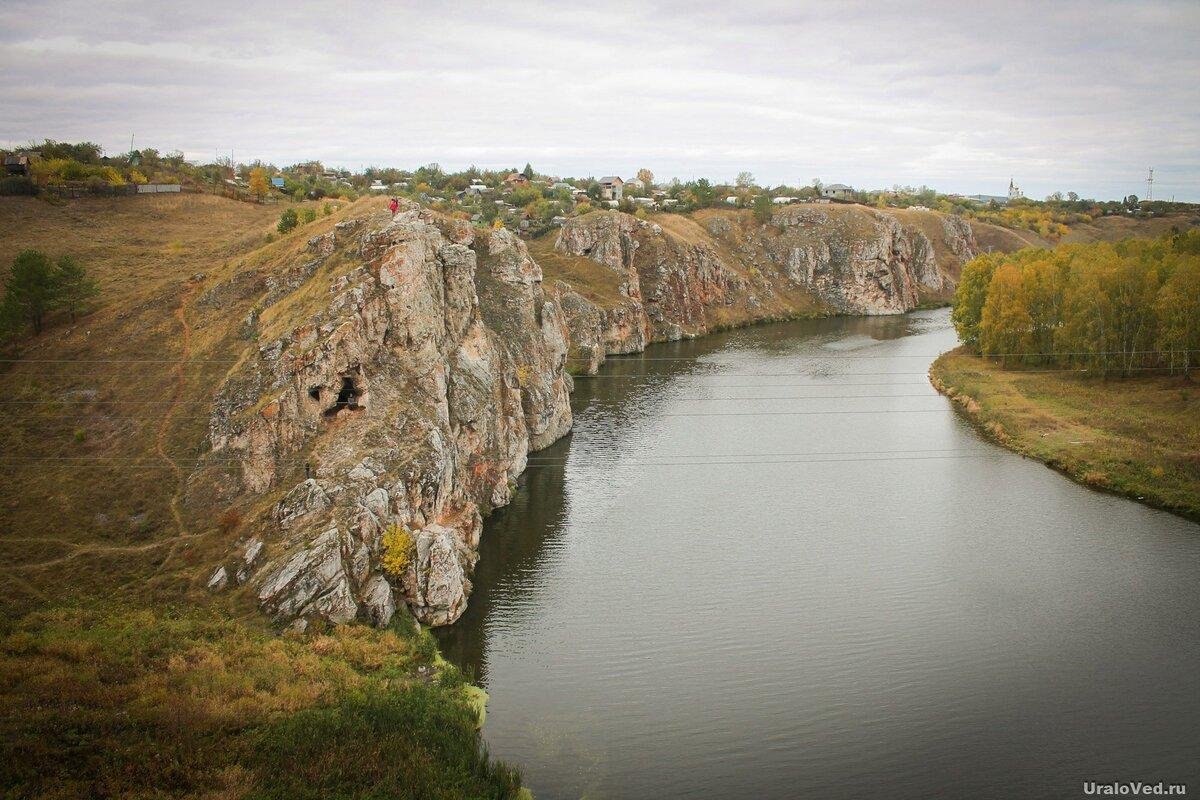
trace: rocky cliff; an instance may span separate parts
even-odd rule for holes
[[[221,473],[225,494],[260,496],[254,536],[239,542],[208,579],[211,590],[243,585],[281,622],[366,620],[387,625],[400,601],[430,626],[453,622],[465,609],[485,513],[508,502],[530,451],[545,447],[571,429],[570,372],[594,372],[608,354],[642,351],[650,342],[699,335],[715,327],[798,313],[899,313],[953,286],[953,277],[938,263],[937,248],[966,257],[975,249],[969,231],[947,226],[937,246],[924,232],[884,213],[838,208],[786,209],[767,227],[750,224],[745,216],[711,213],[696,220],[664,216],[662,224],[619,213],[597,212],[566,222],[554,243],[554,253],[600,271],[607,292],[583,292],[562,279],[543,289],[543,270],[522,241],[506,230],[483,231],[412,206],[393,218],[349,220],[309,242],[310,259],[270,278],[266,293],[242,326],[259,346],[231,372],[216,395],[209,431],[211,451],[198,473],[218,473],[222,464],[236,464],[235,474]]]
[[[543,447],[570,430],[566,327],[559,305],[541,291],[541,271],[516,236],[503,230],[480,233],[413,208],[376,230],[352,222],[309,244],[317,258],[309,271],[320,275],[323,263],[341,261],[354,265],[331,276],[324,306],[266,343],[228,379],[218,395],[209,428],[213,459],[237,459],[243,491],[257,493],[282,490],[260,537],[244,544],[210,579],[214,589],[226,582],[250,583],[259,601],[281,621],[318,617],[341,623],[360,616],[385,625],[394,611],[397,592],[422,622],[435,625],[454,621],[464,610],[484,513],[507,502],[531,448]],[[385,575],[381,566],[384,532],[399,530],[408,562],[400,574]],[[313,289],[312,280],[269,298],[261,316]],[[282,476],[297,473],[296,461],[304,461],[304,478],[290,487],[277,486]]]
[[[795,206],[781,209],[767,225],[755,225],[745,213],[707,212],[694,221],[665,216],[662,223],[611,212],[594,213],[566,221],[554,246],[564,254],[586,258],[619,276],[620,301],[582,306],[568,287],[568,321],[574,340],[581,342],[579,359],[590,370],[598,363],[597,354],[639,351],[646,343],[702,334],[717,326],[791,315],[797,313],[893,314],[907,312],[927,300],[945,299],[953,290],[958,269],[978,251],[970,226],[958,218],[914,212],[907,219],[861,206]]]

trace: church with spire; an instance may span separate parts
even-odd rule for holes
[[[1010,201],[1022,198],[1023,194],[1020,188],[1015,185],[1014,181],[1011,177],[1008,189],[1008,199]]]

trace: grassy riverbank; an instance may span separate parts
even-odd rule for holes
[[[935,387],[955,401],[991,438],[1009,448],[1039,460],[1088,486],[1125,495],[1200,522],[1200,384],[1186,377],[1159,375],[1127,379],[1103,379],[1064,372],[1013,369],[957,350],[941,355],[930,368],[930,378]]]
[[[441,661],[430,633],[417,630],[406,613],[390,631],[348,625],[317,635],[276,635],[265,626],[195,607],[153,608],[92,604],[45,610],[4,622],[0,632],[0,783],[7,798],[205,798],[212,800],[363,798],[504,798],[521,796],[519,774],[501,763],[490,761],[478,738],[474,694],[458,672]]]

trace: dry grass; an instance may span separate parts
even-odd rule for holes
[[[564,281],[580,294],[604,307],[611,307],[627,299],[617,290],[623,279],[618,273],[585,257],[566,254],[556,250],[554,244],[557,238],[557,232],[551,232],[527,242],[530,253],[542,268],[545,282]]]
[[[311,259],[306,242],[349,215],[372,211],[383,202],[375,197],[267,242],[282,206],[258,206],[206,194],[117,198],[88,198],[57,206],[26,198],[0,198],[0,221],[7,233],[0,246],[0,259],[29,247],[76,257],[101,283],[98,308],[74,325],[57,324],[40,337],[22,342],[22,359],[0,372],[0,389],[8,422],[0,433],[7,477],[0,485],[0,550],[10,565],[0,585],[0,601],[10,614],[28,609],[68,588],[85,595],[121,588],[133,597],[182,599],[194,592],[198,572],[226,543],[232,530],[217,525],[222,508],[193,508],[176,523],[171,506],[193,464],[206,450],[208,407],[217,385],[257,344],[239,337],[240,322],[264,291],[266,277]],[[281,329],[313,311],[301,302],[272,319]],[[181,365],[184,321],[190,329],[188,361]],[[324,284],[303,293],[307,297],[328,297]]]
[[[264,628],[207,612],[107,604],[55,609],[4,622],[0,634],[0,783],[15,798],[118,797],[122,798],[269,797],[304,798],[514,796],[520,783],[514,772],[488,762],[475,735],[475,713],[461,675],[440,666],[430,633],[414,634],[410,617],[388,632],[353,626],[336,628],[315,637],[275,636]]]
[[[1112,381],[1067,374],[1005,369],[994,363],[956,351],[939,357],[930,370],[934,385],[955,399],[992,437],[1013,449],[1038,459],[1088,485],[1123,494],[1200,521],[1200,385],[1182,376],[1156,376]]]

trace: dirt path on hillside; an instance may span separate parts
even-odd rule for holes
[[[169,468],[175,480],[175,487],[167,503],[176,528],[175,535],[139,545],[75,545],[71,553],[48,560],[29,564],[15,565],[14,569],[23,570],[52,567],[88,555],[116,555],[146,552],[157,548],[171,546],[170,550],[153,574],[158,574],[171,559],[182,542],[195,536],[188,533],[179,508],[179,503],[185,476],[184,471],[167,451],[167,438],[170,426],[176,412],[181,405],[186,387],[186,366],[191,356],[191,340],[192,330],[187,318],[187,305],[200,286],[197,282],[189,281],[185,287],[174,315],[180,326],[181,333],[179,358],[175,366],[173,387],[170,400],[157,426],[154,442],[155,453]]]
[[[167,434],[175,413],[181,404],[186,385],[186,376],[185,369],[191,354],[191,340],[192,330],[187,318],[187,305],[199,287],[199,282],[189,281],[181,297],[175,316],[181,328],[181,343],[179,360],[176,365],[174,384],[170,401],[158,425],[155,436],[155,450],[160,459],[168,466],[175,478],[176,484],[168,503],[169,509],[176,526],[178,538],[184,538],[187,534],[179,507],[179,502],[184,476],[183,470],[168,453],[166,447]]]

